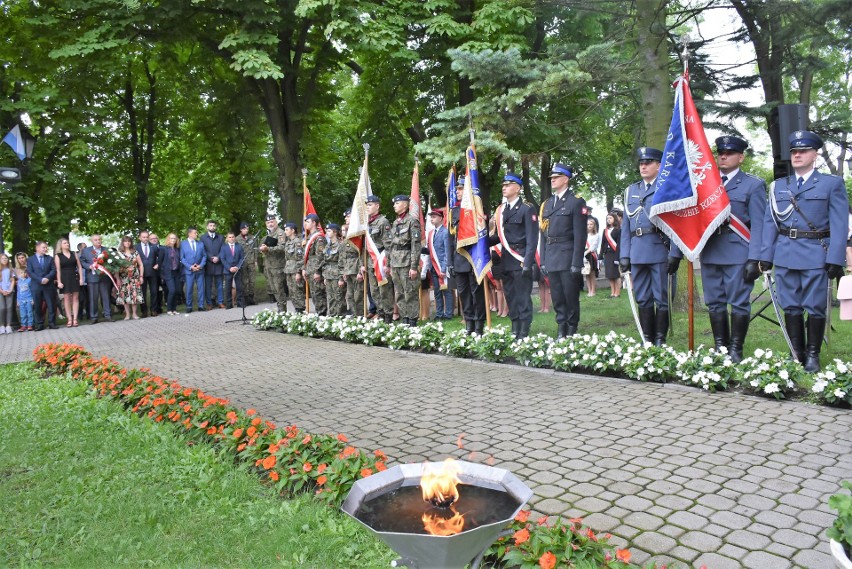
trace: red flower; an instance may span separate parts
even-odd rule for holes
[[[312,439],[311,435],[307,435],[303,438],[302,443],[304,445],[306,445],[310,443]]]
[[[380,472],[383,471],[387,470],[387,469],[386,465],[382,462],[381,463],[380,461],[375,463],[375,465],[376,471]]]
[[[348,447],[345,447],[342,453],[342,457],[345,458],[351,456],[357,452],[355,448],[351,446],[346,446]]]
[[[337,440],[339,440],[341,442],[345,443],[349,442],[347,438],[344,434],[341,433],[337,435]]]
[[[317,478],[316,483],[321,486],[325,484],[327,481],[327,476],[323,475],[322,475]]]
[[[537,525],[542,526],[546,526],[548,521],[548,516],[544,515],[537,520]]]
[[[321,474],[327,469],[328,465],[324,463],[318,466],[317,469],[318,474]]]
[[[277,461],[277,459],[275,455],[271,455],[263,459],[263,460],[262,464],[264,468],[268,470],[274,467]]]
[[[242,436],[243,432],[243,429],[239,428],[233,432],[233,437],[237,439],[238,439]]]
[[[310,462],[305,462],[302,467],[303,471],[307,473],[308,472],[310,472],[313,468],[313,467]]]
[[[631,558],[631,554],[629,550],[623,549],[616,549],[616,559],[621,562],[628,563]]]
[[[360,474],[362,478],[365,478],[373,474],[373,473],[372,469],[366,467],[361,469]]]
[[[529,510],[519,512],[514,519],[519,522],[522,523],[526,523],[530,515],[531,511]]]
[[[258,417],[257,417],[253,419],[251,423],[252,425],[257,426],[261,424],[262,422],[262,420]]]
[[[530,537],[530,533],[528,529],[524,528],[524,529],[518,531],[513,534],[513,537],[515,541],[515,545],[519,545],[528,541]]]
[[[538,563],[541,569],[553,569],[556,564],[556,556],[552,552],[548,551],[543,554],[539,559]]]
[[[271,471],[269,474],[270,479],[271,479],[274,481],[278,481],[279,479],[279,475],[277,471]]]

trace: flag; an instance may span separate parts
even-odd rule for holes
[[[315,208],[311,198],[310,193],[307,187],[306,182],[306,177],[303,177],[304,206],[304,214],[303,219],[309,214],[315,214],[319,219],[319,216]],[[324,234],[321,222],[317,222],[317,234]]]
[[[21,160],[25,160],[26,156],[25,143],[22,134],[21,134],[19,125],[15,125],[9,133],[3,138],[3,142],[9,145]]]
[[[448,176],[446,194],[447,192],[447,201],[444,218],[444,226],[450,229],[451,219],[451,213],[453,208],[457,205],[455,188],[456,186],[456,169],[455,164],[451,167]]]
[[[425,226],[424,217],[419,187],[419,173],[418,168],[419,162],[415,157],[415,163],[412,178],[412,182],[410,198],[410,215],[417,218],[419,221],[421,229],[421,246],[425,245],[427,232]]]
[[[368,158],[366,155],[361,171],[358,185],[351,209],[349,226],[347,230],[346,239],[351,241],[361,252],[363,244],[366,244],[367,252],[370,258],[373,272],[380,286],[387,283],[384,263],[385,253],[380,251],[370,235],[369,226],[369,218],[366,207],[366,198],[372,194],[368,171]]]
[[[696,260],[712,233],[722,225],[730,215],[730,203],[691,95],[687,70],[675,83],[675,97],[672,121],[665,146],[661,167],[655,185],[655,192],[649,212],[650,220],[672,239],[690,261]]]
[[[488,241],[488,231],[479,191],[478,172],[475,150],[472,144],[467,148],[466,156],[467,165],[464,189],[460,205],[459,221],[456,235],[458,252],[471,263],[478,283],[481,283],[491,266],[491,259]]]

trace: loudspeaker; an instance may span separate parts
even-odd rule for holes
[[[808,130],[809,121],[808,112],[808,106],[799,104],[786,104],[777,106],[778,114],[778,123],[780,156],[781,160],[790,161],[790,156],[788,140],[791,133],[801,130]]]

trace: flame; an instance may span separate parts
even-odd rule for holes
[[[453,458],[447,458],[440,469],[430,469],[430,463],[425,463],[420,483],[422,490],[423,499],[436,505],[441,504],[448,505],[458,500],[459,496],[457,486],[460,482],[458,475],[461,471],[461,469]]]
[[[444,536],[448,536],[457,534],[463,531],[464,523],[464,516],[452,509],[453,517],[445,518],[438,512],[427,512],[422,515],[422,519],[425,531],[431,535]]]

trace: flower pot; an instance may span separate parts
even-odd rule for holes
[[[852,569],[852,562],[843,547],[840,543],[832,539],[830,542],[830,549],[835,561],[835,567],[838,569]]]

